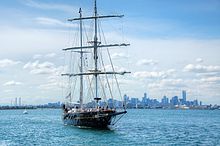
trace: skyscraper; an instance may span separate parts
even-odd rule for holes
[[[142,104],[147,105],[148,104],[147,93],[144,93],[144,97],[142,97]]]
[[[129,98],[125,93],[124,98],[124,103],[126,107],[129,102]]]
[[[186,104],[186,91],[184,89],[182,92],[182,100],[183,104]]]
[[[161,103],[163,106],[167,106],[169,103],[169,99],[165,96],[164,95],[161,101]]]
[[[180,104],[179,103],[179,101],[178,96],[174,96],[173,98],[172,96],[172,100],[171,98],[170,103],[172,106]]]
[[[144,93],[144,98],[147,98],[147,93]]]

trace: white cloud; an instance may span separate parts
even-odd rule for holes
[[[36,20],[36,22],[40,24],[52,26],[65,27],[75,27],[77,26],[72,23],[63,22],[57,19],[45,17],[38,17],[34,19]]]
[[[72,6],[60,4],[50,3],[44,3],[37,1],[30,0],[26,0],[25,3],[25,5],[36,8],[50,10],[58,10],[68,12],[72,12],[74,9],[74,7]]]
[[[120,86],[124,85],[122,86],[131,86],[137,83],[136,82],[136,81],[131,79],[123,78],[118,78],[118,80],[117,78],[118,82],[120,85]],[[128,76],[129,78],[129,75]]]
[[[42,82],[40,82],[39,86],[38,84],[38,88],[42,90],[52,89],[57,90],[64,86],[62,83],[61,78],[62,80],[61,74],[62,74],[64,70],[64,66],[57,66],[53,63],[47,61],[43,62],[38,61],[40,60],[35,60],[37,61],[31,62],[26,63],[23,67],[24,69],[29,70],[30,74],[39,75],[45,75],[43,76],[37,76],[41,78],[42,78]],[[44,76],[44,80],[43,78]]]
[[[26,68],[28,67],[33,69],[38,68],[49,68],[50,69],[54,67],[54,64],[50,62],[47,62],[39,63],[38,59],[37,61],[36,61],[32,63],[30,63],[26,66],[23,68],[27,67]]]
[[[58,29],[38,29],[20,28],[16,28],[8,26],[9,27],[0,27],[0,31],[1,31],[0,35],[1,45],[0,52],[1,50],[0,56],[2,59],[5,55],[11,58],[14,58],[25,54],[24,60],[25,59],[29,58],[29,56],[33,56],[33,54],[37,54],[40,55],[39,52],[42,52],[47,53],[52,52],[57,53],[57,52],[61,53],[61,49],[68,45],[69,42],[70,44],[70,41],[68,41],[68,32]],[[41,56],[35,56],[37,59]]]
[[[15,86],[23,84],[21,82],[17,82],[13,80],[6,82],[2,85],[5,86]]]
[[[207,59],[208,57],[208,61],[215,62],[219,62],[219,51],[220,41],[217,39],[210,40],[188,39],[143,39],[139,38],[139,40],[138,40],[134,38],[130,38],[132,46],[132,49],[129,50],[129,54],[132,54],[132,59],[136,59],[137,60],[141,58],[159,58],[160,63],[167,64],[165,65],[172,64],[176,66],[177,66],[184,62],[189,61],[193,61],[199,56],[206,56]],[[148,53],[145,52],[150,52]]]
[[[40,54],[35,54],[33,57],[33,59],[39,59],[43,56]]]
[[[67,80],[63,80],[60,74],[62,73],[60,72],[56,72],[58,73],[55,73],[47,77],[47,82],[43,83],[44,84],[39,85],[39,88],[45,90],[49,89],[53,89],[55,90],[63,88],[67,89],[68,85]],[[63,67],[59,67],[56,69],[62,71],[63,69]]]
[[[59,87],[61,90],[62,84],[58,82],[48,82],[48,83],[40,85],[39,88],[44,90],[53,89],[57,90]]]
[[[220,72],[220,66],[210,66],[212,65],[208,66],[202,65],[197,65],[189,64],[184,67],[184,71],[191,72],[200,73],[215,72]]]
[[[138,78],[150,78],[148,79],[155,78],[166,78],[174,74],[175,70],[173,69],[169,69],[171,70],[164,71],[160,71],[158,72],[154,71],[150,72],[146,71],[135,72],[133,75],[133,77]]]
[[[45,57],[48,58],[52,58],[56,56],[56,53],[48,53],[50,54],[46,54]]]
[[[0,60],[0,67],[2,68],[10,66],[16,65],[20,63],[20,61],[15,61],[8,59],[2,59],[4,60]]]
[[[49,53],[44,55],[42,54],[35,54],[33,57],[33,59],[39,59],[46,58],[44,59],[51,58],[52,58],[56,56],[56,53]]]
[[[206,78],[202,78],[201,81],[205,82],[216,83],[220,83],[220,77],[208,77]]]
[[[33,62],[29,62],[24,65],[23,68],[25,69],[29,69],[31,74],[49,74],[51,75],[55,74],[56,75],[61,74],[61,73],[63,69],[62,65],[61,67],[55,67],[55,66],[53,63],[49,62],[45,61],[47,62],[40,63],[38,59],[37,61]]]
[[[4,90],[5,93],[10,93],[14,91],[10,89],[9,89],[8,90]]]
[[[140,72],[135,72],[133,75],[134,77],[139,78],[165,78],[166,76],[165,72],[154,72],[142,71]]]
[[[127,58],[130,56],[123,53],[114,53],[110,56],[112,56],[112,59],[116,59]]]
[[[129,71],[125,69],[127,68],[116,66],[114,64],[114,71],[119,72],[120,72]],[[106,65],[105,68],[106,71],[113,71],[112,66],[110,65]],[[103,68],[103,70],[104,70],[104,69]]]
[[[155,80],[152,82],[147,83],[147,87],[146,87],[148,90],[152,92],[153,96],[157,97],[159,97],[157,96],[162,97],[162,95],[166,95],[172,97],[170,96],[179,95],[180,93],[180,91],[184,89],[184,90],[188,89],[187,82],[184,80],[180,78],[174,79],[172,78],[170,79]]]
[[[161,80],[160,84],[164,87],[166,88],[167,87],[181,87],[179,86],[183,87],[186,86],[183,80],[184,79],[165,79]]]
[[[199,77],[213,77],[220,76],[220,72],[208,72],[206,73],[197,73],[196,76]]]
[[[198,58],[197,57],[196,62],[201,63],[204,61],[202,58]]]
[[[139,66],[146,65],[154,65],[158,64],[158,61],[150,59],[149,60],[145,59],[141,59],[143,60],[139,60],[137,63],[137,65],[141,65]]]

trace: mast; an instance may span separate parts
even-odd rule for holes
[[[80,53],[80,73],[83,73],[83,56],[82,43],[83,39],[82,34],[82,19],[80,19],[80,48],[81,46]],[[83,102],[83,76],[80,76],[80,108],[82,108]],[[79,11],[80,15],[80,18],[82,18],[82,11],[80,7]]]
[[[94,9],[95,17],[94,15],[95,19],[94,17],[95,21],[95,24],[94,28],[95,26],[94,30],[95,28],[94,41],[94,58],[95,68],[95,72],[99,71],[98,70],[98,60],[97,45],[97,40],[98,42],[97,33],[97,9],[96,0],[94,0]],[[98,98],[98,74],[93,75],[95,76],[95,96],[94,100],[96,100],[97,104],[100,99],[101,101],[101,98]]]
[[[96,0],[94,0],[94,16],[88,17],[82,17],[82,12],[80,7],[80,11],[79,9],[80,17],[78,18],[72,18],[67,20],[70,21],[80,21],[80,46],[66,48],[62,50],[67,51],[71,51],[80,53],[80,58],[81,62],[80,63],[80,72],[75,74],[68,73],[64,74],[61,75],[66,76],[72,77],[76,76],[80,76],[80,105],[82,109],[83,101],[83,77],[84,75],[88,76],[89,75],[93,75],[95,78],[94,85],[95,91],[95,95],[94,99],[98,106],[98,101],[101,100],[101,99],[98,94],[98,76],[101,75],[112,74],[116,74],[123,75],[131,72],[114,72],[116,71],[109,72],[98,70],[98,48],[103,48],[116,47],[129,46],[130,44],[123,43],[119,44],[115,44],[101,45],[100,41],[99,43],[98,40],[98,34],[97,36],[98,30],[98,25],[97,23],[98,19],[109,18],[121,18],[125,15],[107,15],[99,16],[97,12],[97,5]],[[94,31],[95,31],[93,43],[92,45],[84,46],[83,47],[82,40],[83,40],[82,35],[82,21],[84,20],[94,20]],[[88,72],[83,72],[83,53],[87,53],[83,50],[88,49],[90,49],[88,48],[93,49],[94,63],[94,69],[92,70],[88,70]]]

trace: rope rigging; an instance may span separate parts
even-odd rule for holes
[[[95,36],[93,35],[87,35],[90,33],[94,34],[95,33],[93,27],[94,29],[94,21],[90,21],[91,23],[90,27],[87,26],[80,18],[72,19],[69,20],[80,20],[81,24],[80,27],[82,28],[83,26],[83,32],[80,28],[81,34],[81,35],[85,36],[85,40],[82,42],[87,44],[87,46],[91,46],[84,50],[83,51],[84,56],[80,59],[82,59],[84,63],[80,66],[78,61],[77,69],[74,70],[76,71],[81,69],[83,64],[83,70],[89,72],[94,71],[90,69],[91,64],[93,66],[95,60],[97,65],[96,66],[97,70],[95,71],[102,72],[98,69],[103,69],[102,73],[104,74],[105,79],[100,77],[98,73],[93,75],[92,79],[88,76],[84,79],[88,80],[85,86],[88,88],[87,92],[87,96],[90,95],[89,98],[94,97],[94,92],[96,91],[97,92],[97,88],[96,86],[96,90],[94,90],[94,85],[92,82],[94,81],[94,77],[100,83],[98,87],[98,92],[100,97],[102,96],[106,101],[107,99],[107,94],[105,88],[107,88],[109,92],[110,97],[113,101],[114,103],[114,98],[113,93],[115,89],[114,88],[115,85],[121,101],[123,101],[123,99],[121,91],[119,84],[119,82],[116,75],[117,74],[116,69],[113,64],[113,61],[110,54],[109,47],[113,47],[110,45],[111,46],[106,46],[107,57],[111,67],[112,77],[109,78],[109,70],[108,73],[105,65],[103,53],[103,49],[100,49],[103,45],[99,47],[102,41],[107,45],[107,41],[102,28],[101,26],[101,22],[98,18],[104,18],[108,16],[100,16],[96,13],[97,14],[92,17],[86,17],[82,19],[91,19],[95,18],[97,22],[96,21],[97,30],[96,28],[97,34],[95,35],[99,37],[99,42],[97,38],[96,40],[97,46],[98,44],[97,51],[97,56],[99,56],[100,57],[96,61],[93,53],[93,49],[91,45],[91,43],[95,44],[95,41],[88,41],[93,39],[92,37],[90,40],[89,36]],[[69,82],[73,82],[75,83],[70,83],[71,93],[72,91],[71,97],[75,92],[77,79],[73,80],[70,75]],[[75,61],[71,62],[70,60],[70,71],[72,72],[74,71],[72,66],[76,65],[75,64]],[[79,44],[79,40],[75,39],[79,37],[73,37],[76,38],[72,41],[76,44]],[[121,15],[112,15],[109,17],[124,17]],[[89,56],[91,56],[91,62],[88,61]],[[71,53],[80,52],[78,51],[70,51]],[[75,35],[79,35],[78,30],[77,32],[76,30]],[[73,60],[73,56],[71,55],[71,60]],[[77,74],[81,76],[85,74]],[[108,80],[112,78],[112,81]],[[125,110],[124,102],[123,106]],[[85,53],[88,52],[89,54]],[[82,49],[81,52],[82,54]],[[124,74],[123,72],[122,75]],[[96,85],[97,86],[97,82]]]
[[[116,75],[117,74],[113,74],[114,77],[117,85],[117,87],[121,100],[123,99],[122,96],[118,81]],[[107,50],[107,52],[109,59],[113,72],[115,72],[115,69],[113,65],[113,62],[110,55],[109,48],[105,49]],[[101,28],[100,28],[103,35],[104,42],[107,44],[107,41],[104,35],[103,29]],[[125,110],[125,105],[124,108]]]

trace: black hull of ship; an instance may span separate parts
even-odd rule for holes
[[[122,112],[80,112],[68,113],[64,113],[63,117],[63,121],[65,125],[71,125],[81,127],[86,127],[99,128],[103,129],[104,128],[108,128],[108,126],[112,124],[112,119],[116,117],[118,115],[126,113],[126,111]]]

